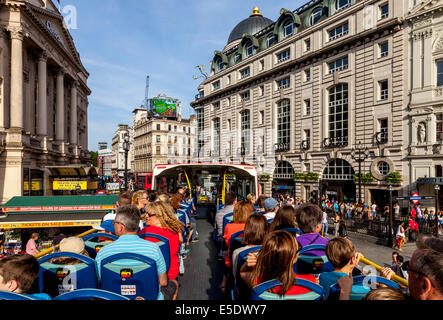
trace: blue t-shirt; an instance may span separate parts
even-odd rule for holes
[[[153,259],[156,263],[158,275],[166,273],[166,266],[164,258],[158,245],[152,242],[144,240],[137,235],[121,235],[119,239],[107,245],[100,250],[96,256],[97,274],[99,281],[100,279],[100,269],[101,261],[109,256],[121,253],[133,253],[143,255]],[[141,263],[135,260],[125,259],[116,262],[115,264],[130,265],[136,265]],[[159,286],[158,300],[163,300],[164,298]]]
[[[331,271],[333,272],[325,272],[320,274],[319,280],[319,284],[323,287],[324,291],[325,300],[329,299],[328,298],[330,287],[336,284],[339,279],[345,276],[348,276],[348,274],[341,272]],[[352,291],[362,293],[369,292],[370,288],[366,289],[361,285],[356,285],[352,286]]]

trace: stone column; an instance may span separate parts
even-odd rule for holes
[[[40,56],[38,60],[38,116],[37,131],[37,135],[42,136],[47,136],[48,129],[47,116],[48,112],[47,103],[47,60],[48,56],[45,50]]]
[[[10,124],[11,128],[18,128],[23,129],[23,42],[24,36],[21,28],[16,27],[9,30],[11,35],[11,87],[10,110]]]
[[[77,136],[78,138],[77,119],[77,81],[74,81],[71,88],[71,116],[70,114],[71,122],[70,143],[72,145],[77,145],[78,141]]]
[[[64,90],[64,75],[65,71],[62,69],[60,69],[57,74],[56,85],[56,140],[61,142],[65,140],[64,132],[65,128],[65,113]]]

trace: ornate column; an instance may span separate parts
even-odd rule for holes
[[[78,136],[77,117],[77,85],[78,85],[77,81],[72,82],[71,93],[71,116],[70,114],[71,122],[70,143],[72,145],[77,145],[78,141],[77,141]]]
[[[10,127],[23,129],[23,41],[24,37],[23,30],[19,27],[14,27],[9,29],[11,37],[11,87],[10,110]]]
[[[47,136],[48,129],[47,116],[48,112],[47,107],[47,60],[48,56],[46,51],[43,51],[40,56],[38,60],[38,116],[37,131],[37,135],[42,136]]]
[[[65,120],[64,89],[64,75],[65,71],[64,69],[60,69],[57,74],[56,85],[56,140],[61,142],[65,140],[64,134],[65,124]]]

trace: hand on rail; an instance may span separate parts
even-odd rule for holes
[[[385,278],[389,280],[391,280],[391,278],[394,273],[394,272],[391,268],[387,267],[385,267],[381,269],[380,272],[381,277]]]
[[[348,275],[348,276],[341,277],[337,282],[339,287],[340,287],[340,300],[349,300],[353,284],[353,279],[352,275]]]

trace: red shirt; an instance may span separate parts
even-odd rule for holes
[[[223,236],[227,245],[228,251],[227,249],[227,254],[225,258],[225,265],[228,267],[232,267],[232,264],[229,258],[230,254],[230,249],[229,249],[231,237],[234,233],[244,230],[245,226],[245,223],[229,223],[231,224],[227,224],[225,228],[225,232]]]
[[[179,247],[179,233],[174,233],[168,229],[155,226],[147,226],[138,233],[140,234],[147,233],[151,233],[159,235],[164,237],[169,240],[170,252],[170,267],[168,273],[168,278],[171,280],[175,280],[179,273],[179,261],[178,257]],[[159,242],[159,240],[152,238],[144,238],[152,242]]]
[[[299,286],[296,284],[292,286],[291,286],[289,290],[287,291],[285,295],[299,295],[309,293],[311,290],[301,286]],[[294,276],[297,280],[297,278],[307,280],[312,282],[317,283],[317,280],[315,276],[310,274],[306,275],[298,275],[294,274]],[[282,288],[281,286],[276,286],[269,291],[272,293],[279,294],[279,293]],[[257,285],[258,284],[260,282],[256,281]],[[294,282],[297,283],[297,281]]]
[[[412,218],[416,218],[416,210],[415,209],[411,209],[411,216]]]

